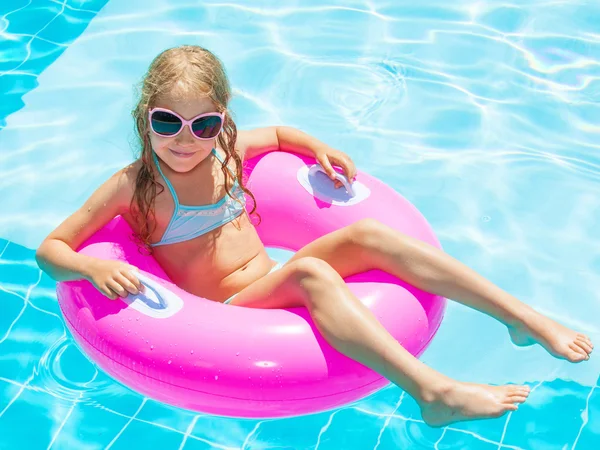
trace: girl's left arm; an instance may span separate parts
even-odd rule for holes
[[[297,153],[303,155],[313,157],[321,164],[331,179],[335,181],[336,187],[341,187],[342,183],[335,179],[335,170],[332,166],[337,166],[341,168],[345,176],[351,181],[356,178],[356,168],[352,160],[346,153],[333,148],[313,137],[297,129],[291,127],[278,126],[239,131],[236,144],[236,148],[244,160],[272,151],[280,150]]]

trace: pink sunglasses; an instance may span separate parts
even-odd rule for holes
[[[194,137],[200,140],[208,140],[213,139],[218,136],[223,127],[224,117],[224,113],[213,112],[201,114],[189,120],[185,119],[176,113],[167,109],[161,108],[154,108],[149,111],[149,121],[151,130],[156,134],[163,137],[173,137],[178,135],[183,129],[187,125]]]

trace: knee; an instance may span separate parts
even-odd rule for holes
[[[325,261],[321,259],[312,257],[304,257],[295,261],[291,264],[294,276],[298,282],[308,279],[329,283],[333,281],[337,278],[341,278],[333,268]]]
[[[318,258],[309,257],[305,257],[290,263],[291,275],[289,279],[292,289],[301,300],[303,304],[311,310],[319,306],[322,301],[330,301],[335,298],[340,297],[334,294],[340,291],[344,282],[340,275],[326,262]]]
[[[365,218],[354,223],[348,227],[349,236],[352,243],[356,244],[362,247],[373,247],[381,244],[385,240],[385,236],[389,233],[389,227],[375,219],[369,218]]]

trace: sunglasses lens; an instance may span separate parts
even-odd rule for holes
[[[151,125],[154,132],[160,135],[166,136],[170,136],[175,134],[180,131],[182,124],[181,120],[177,117],[169,112],[161,111],[154,111],[151,116]]]
[[[222,122],[220,116],[207,116],[197,120],[192,123],[192,131],[195,136],[199,138],[210,139],[216,137],[219,133],[221,129]]]

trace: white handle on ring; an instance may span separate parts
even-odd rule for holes
[[[341,182],[344,186],[347,192],[351,197],[355,197],[356,194],[351,184],[345,175],[334,171],[335,173],[335,178]],[[309,176],[313,175],[318,172],[322,172],[329,176],[325,169],[321,165],[317,163],[317,164],[313,165],[309,171]]]
[[[182,300],[177,294],[153,279],[135,270],[133,273],[144,286],[144,291],[134,295],[129,295],[121,300],[125,302],[128,306],[150,317],[158,319],[165,319],[172,316],[182,309],[184,305]]]
[[[142,284],[144,285],[145,293],[151,295],[146,295],[146,297],[155,297],[159,304],[162,309],[166,309],[168,306],[166,299],[161,294],[160,290],[155,289],[156,283],[150,278],[136,271],[134,273]],[[152,296],[150,293],[156,294]],[[147,291],[150,290],[150,292]]]

